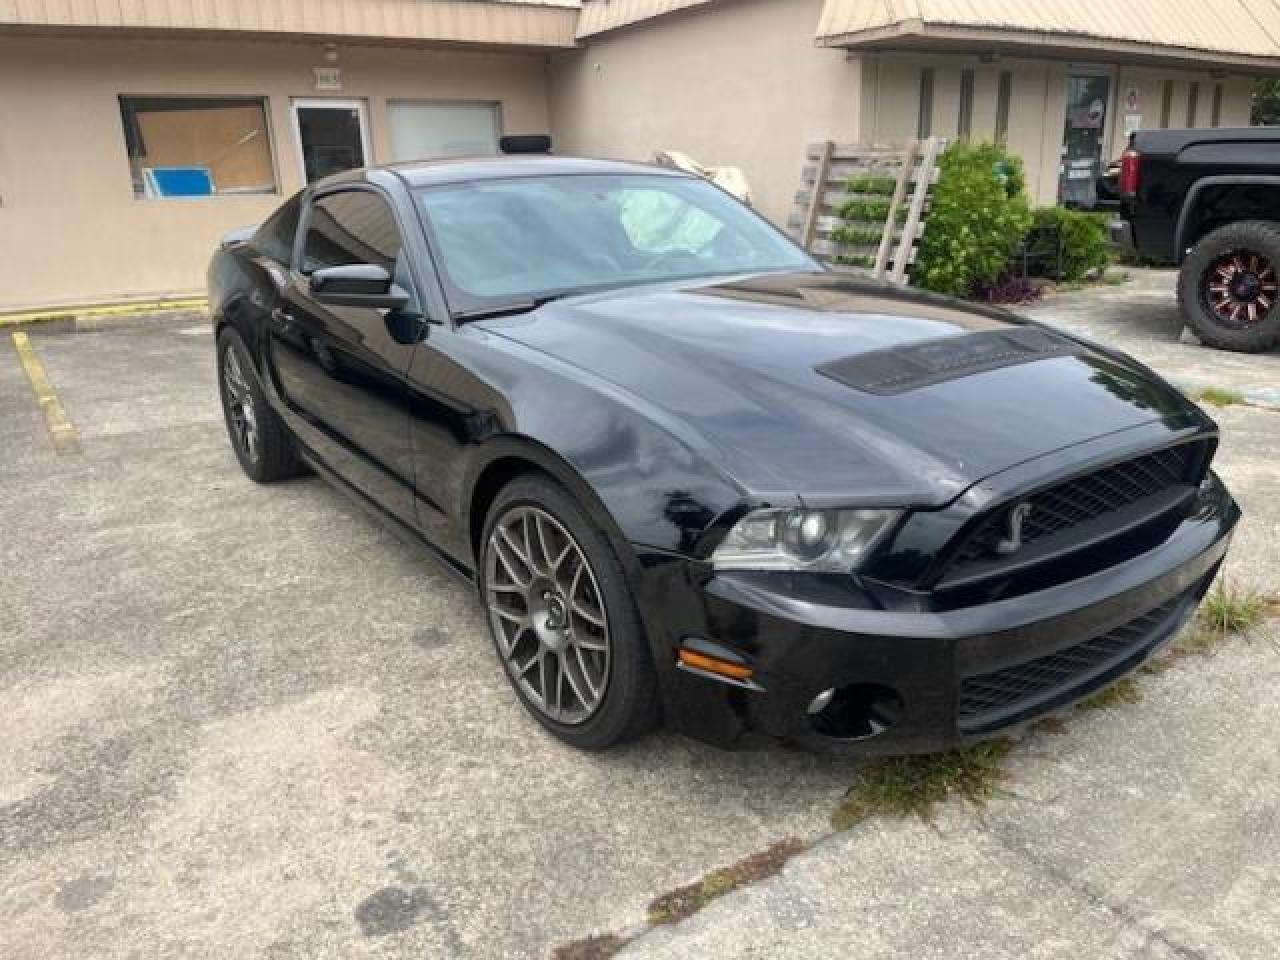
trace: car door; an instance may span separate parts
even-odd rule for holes
[[[406,378],[417,342],[422,312],[404,241],[404,231],[387,196],[371,185],[351,184],[313,196],[306,207],[288,284],[270,322],[269,353],[281,400],[295,417],[294,431],[329,469],[403,522],[413,523],[413,466],[409,448]],[[411,296],[408,307],[394,310],[320,302],[312,288],[311,275],[323,268],[365,264],[381,267]]]

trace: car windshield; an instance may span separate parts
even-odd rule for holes
[[[812,259],[755,213],[706,181],[662,175],[560,175],[479,181],[422,189],[419,194],[456,312],[471,312],[515,301],[533,301],[553,295],[628,285],[709,276],[820,269]]]

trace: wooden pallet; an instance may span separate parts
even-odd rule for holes
[[[924,230],[929,192],[938,177],[937,161],[947,142],[941,138],[909,141],[905,146],[871,146],[825,142],[808,146],[802,180],[787,227],[806,250],[829,263],[861,257],[877,280],[886,278],[899,285],[907,283],[907,270],[915,258],[916,247]],[[883,223],[869,223],[865,225],[880,232],[878,242],[838,243],[833,237],[843,222],[836,212],[846,202],[861,196],[849,190],[852,181],[866,177],[894,181],[892,195],[868,194],[861,198],[888,202],[888,212]]]

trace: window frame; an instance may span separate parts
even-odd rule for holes
[[[294,241],[289,269],[296,282],[310,295],[310,275],[302,271],[306,237],[309,231],[315,204],[319,201],[338,194],[356,192],[369,193],[381,199],[391,212],[401,239],[401,253],[405,256],[411,287],[409,291],[412,302],[428,322],[439,325],[444,322],[432,316],[427,295],[428,285],[422,275],[422,269],[416,262],[405,220],[397,203],[385,189],[367,181],[352,181],[327,185],[319,189],[307,188]]]
[[[924,140],[932,136],[936,75],[936,68],[932,66],[925,66],[920,69],[918,96],[917,139]]]
[[[1014,71],[1007,69],[1000,71],[997,83],[997,102],[995,124],[995,140],[1001,147],[1007,147],[1009,142],[1012,105],[1012,101],[1014,93]]]
[[[1160,129],[1169,129],[1172,119],[1174,92],[1174,85],[1176,81],[1172,78],[1166,78],[1163,83],[1162,96]]]
[[[959,94],[957,128],[957,139],[963,142],[969,142],[972,136],[973,116],[976,86],[977,70],[973,67],[966,67],[961,69]]]
[[[1200,81],[1192,81],[1189,86],[1186,113],[1186,129],[1198,129],[1197,124],[1198,120],[1200,95]]]
[[[121,133],[124,141],[126,166],[129,170],[132,200],[148,203],[172,201],[183,202],[203,202],[221,200],[286,196],[282,187],[281,172],[271,106],[271,99],[267,94],[213,93],[184,93],[116,92],[116,101]],[[124,119],[125,100],[162,100],[185,101],[199,100],[222,101],[243,101],[246,105],[255,102],[262,108],[264,121],[264,132],[271,169],[273,184],[272,190],[266,191],[219,193],[215,192],[209,195],[148,197],[132,188],[132,162],[134,158],[130,150],[129,137]]]

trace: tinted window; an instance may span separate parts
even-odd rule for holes
[[[422,190],[420,197],[436,240],[455,309],[468,309],[512,297],[720,275],[818,269],[813,260],[751,210],[702,179],[656,175],[572,175],[479,181]]]
[[[394,216],[387,202],[377,194],[367,191],[350,191],[326,196],[314,202],[305,241],[303,271],[307,273],[324,267],[364,263],[381,265],[395,276],[402,242]]]
[[[291,262],[293,245],[297,230],[301,206],[300,195],[296,195],[276,211],[255,233],[249,244],[260,254],[287,265]]]

